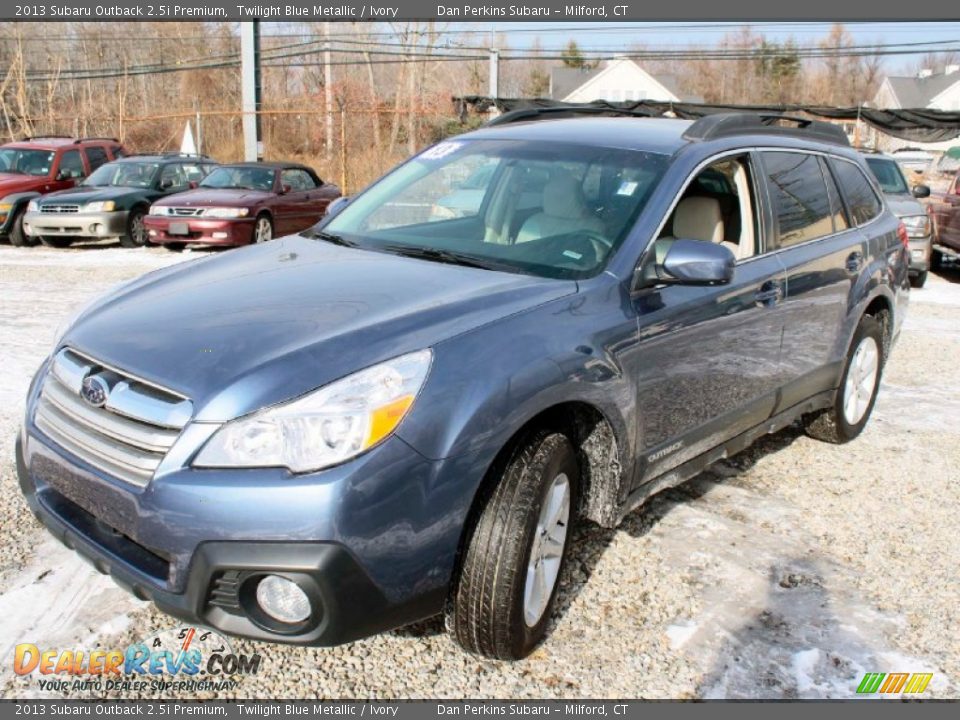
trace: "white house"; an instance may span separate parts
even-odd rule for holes
[[[567,102],[590,102],[596,100],[604,100],[614,102],[648,100],[682,102],[700,102],[700,98],[683,95],[678,88],[674,77],[667,75],[654,75],[646,71],[630,58],[620,57],[609,61],[602,67],[591,70],[584,70],[573,68],[554,68],[550,77],[550,98]]]
[[[931,109],[947,111],[960,111],[960,65],[947,65],[942,72],[934,72],[927,68],[912,76],[887,76],[880,86],[871,104],[877,109]],[[958,144],[959,140],[954,140],[937,143],[917,143],[890,137],[884,144],[885,149],[891,150],[907,146],[918,147],[931,151],[943,151]]]

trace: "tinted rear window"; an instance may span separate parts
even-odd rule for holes
[[[857,226],[865,224],[879,215],[882,208],[882,204],[868,179],[859,166],[851,162],[832,160],[831,162],[842,194],[846,202],[851,220]]]
[[[834,233],[834,227],[829,196],[817,155],[786,152],[765,152],[762,157],[770,189],[771,199],[778,223],[777,247],[787,247]]]

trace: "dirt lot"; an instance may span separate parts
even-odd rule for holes
[[[873,420],[861,438],[846,447],[824,446],[789,428],[683,486],[660,495],[613,532],[589,526],[580,530],[552,636],[529,660],[513,664],[490,662],[461,653],[434,621],[335,649],[303,649],[236,641],[234,648],[263,655],[261,672],[222,697],[719,697],[848,697],[865,672],[934,672],[926,697],[960,697],[960,544],[957,539],[960,481],[960,269],[931,277],[925,289],[914,292],[906,325],[887,369]],[[35,677],[19,678],[11,673],[13,645],[30,641],[46,648],[118,648],[177,623],[124,593],[47,536],[23,503],[14,477],[12,448],[30,375],[48,351],[59,322],[83,301],[132,276],[192,257],[163,251],[94,247],[62,251],[0,247],[0,338],[4,371],[0,381],[0,673],[4,696],[45,695]]]

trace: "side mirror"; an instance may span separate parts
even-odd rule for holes
[[[188,188],[191,189],[196,189],[199,187],[199,183],[196,181],[189,181],[188,184]]]
[[[919,184],[914,186],[911,190],[912,195],[916,198],[920,199],[929,197],[931,193],[929,186],[923,184]]]
[[[55,179],[58,181],[66,180],[71,178],[71,173],[65,170],[61,170],[57,172]]]
[[[173,187],[173,180],[168,178],[160,181],[159,185],[159,189],[164,190],[168,189]]]
[[[733,277],[736,260],[732,252],[725,246],[707,241],[684,239],[677,239],[671,245],[662,264],[657,267],[657,279],[662,283],[693,285],[715,285],[729,283]]]
[[[325,217],[332,217],[342,211],[345,206],[350,202],[350,198],[345,196],[341,196],[330,202],[326,208]]]
[[[292,186],[288,184],[283,184],[281,187],[281,194],[287,194],[291,192],[292,190]]]

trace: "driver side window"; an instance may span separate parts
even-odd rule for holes
[[[58,176],[64,179],[79,179],[84,177],[84,170],[82,161],[79,150],[68,150],[62,154],[58,171]]]
[[[754,187],[754,176],[748,154],[726,157],[709,165],[696,175],[683,192],[654,244],[656,263],[662,264],[673,241],[680,238],[712,242],[726,246],[739,262],[762,252],[759,242],[758,209]]]

